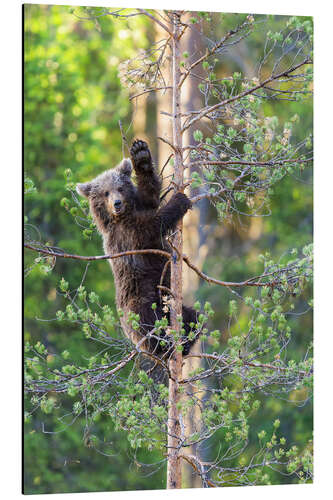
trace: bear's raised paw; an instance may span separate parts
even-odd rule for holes
[[[153,167],[152,164],[152,160],[149,148],[146,142],[141,140],[134,141],[130,150],[131,158],[133,163],[134,169],[140,171],[147,172],[151,171]]]

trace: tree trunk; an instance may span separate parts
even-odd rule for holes
[[[170,359],[169,366],[170,371],[169,388],[168,438],[168,456],[167,479],[167,489],[181,488],[181,461],[179,455],[181,443],[181,428],[180,424],[181,414],[177,404],[179,401],[179,383],[182,373],[182,352],[175,349]],[[175,149],[174,162],[174,181],[177,187],[181,188],[183,181],[183,167],[182,148],[180,90],[178,85],[180,78],[180,43],[179,36],[180,32],[179,15],[174,12],[173,17],[172,62],[172,84],[173,88],[172,92],[173,136],[173,145]],[[182,314],[182,220],[177,227],[176,233],[173,239],[173,257],[171,263],[171,291],[174,299],[172,303],[170,315],[171,328],[178,333],[182,327],[179,318]]]
[[[204,220],[207,203],[201,203],[194,207],[185,217],[183,231],[184,242],[183,246],[184,252],[194,264],[201,268],[208,251],[205,235],[199,232],[200,225],[204,225]],[[198,79],[189,74],[182,87],[182,111],[186,113],[202,107],[202,97],[198,87]],[[203,53],[203,42],[201,34],[198,28],[194,26],[187,30],[181,40],[182,44],[181,50],[193,55]],[[184,266],[183,279],[183,292],[185,303],[194,304],[195,294],[199,284],[199,277],[188,266]],[[188,409],[184,419],[185,438],[189,438],[191,434],[201,431],[200,405],[196,404],[193,408]],[[202,487],[202,481],[199,475],[194,474],[193,467],[184,460],[182,464],[183,488],[197,488]],[[183,378],[190,378],[190,373],[201,367],[201,358],[190,358],[184,359],[183,370]],[[183,146],[186,147],[194,144],[193,131],[199,127],[193,126],[186,130],[183,136]],[[187,454],[200,458],[198,446],[186,447]],[[191,165],[190,154],[186,160],[186,177],[191,177],[194,169]],[[200,353],[201,347],[199,339],[191,350],[192,354]],[[191,398],[193,390],[189,384],[185,389],[187,398]],[[196,398],[200,399],[204,396],[205,390],[196,390]],[[188,23],[193,13],[189,12],[184,15],[184,21]],[[196,70],[196,76],[204,76],[200,65]],[[191,191],[191,195],[198,194]]]

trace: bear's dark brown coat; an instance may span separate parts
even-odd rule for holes
[[[167,234],[175,230],[177,223],[192,205],[185,194],[178,192],[161,208],[160,199],[161,182],[153,166],[149,149],[144,141],[134,141],[131,150],[131,160],[125,159],[115,168],[105,172],[90,182],[77,185],[77,192],[88,198],[92,215],[103,238],[105,254],[113,254],[129,250],[144,249],[153,249],[170,250],[165,238]],[[154,327],[155,320],[168,315],[161,300],[159,289],[161,275],[166,263],[166,257],[152,254],[144,254],[121,257],[110,261],[115,281],[117,307],[125,313],[121,323],[125,332],[135,344],[148,334],[147,339],[140,348],[159,354],[170,350],[170,344],[162,348],[156,333],[150,333]],[[190,322],[196,322],[196,314],[193,309],[183,306],[183,322],[187,336],[190,331]],[[127,323],[128,313],[131,311],[140,315],[140,329],[134,332]],[[183,353],[187,355],[194,340],[183,339]],[[170,284],[170,267],[169,265],[162,284],[168,288]],[[137,186],[131,182],[132,163],[136,174]],[[157,306],[155,310],[151,309],[154,302]]]

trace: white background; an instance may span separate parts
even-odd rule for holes
[[[331,219],[332,201],[332,90],[333,10],[331,2],[303,0],[280,0],[276,2],[257,0],[234,0],[230,2],[207,0],[203,4],[197,0],[138,0],[134,1],[116,0],[110,6],[199,10],[231,12],[312,15],[315,22],[315,252],[315,479],[315,485],[273,486],[201,490],[123,492],[64,495],[52,495],[52,500],[80,498],[99,499],[152,499],[156,497],[165,498],[198,499],[203,495],[208,499],[222,498],[231,499],[246,498],[246,500],[268,498],[273,500],[281,497],[311,499],[315,496],[326,499],[332,496],[333,482],[332,458],[333,454],[332,392],[332,365],[333,361],[332,328],[332,263],[329,259],[332,255],[332,223]],[[17,0],[2,2],[0,13],[1,87],[1,172],[0,189],[2,228],[0,233],[1,245],[0,305],[1,309],[1,388],[0,467],[1,475],[0,490],[3,498],[9,499],[21,497],[21,339],[22,309],[21,302],[22,280],[21,198],[22,186],[22,90],[22,4]],[[29,2],[49,4],[59,3],[71,5],[109,5],[104,0],[83,2]],[[29,498],[51,498],[45,495],[33,495]]]

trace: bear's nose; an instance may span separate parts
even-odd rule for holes
[[[116,209],[120,208],[121,204],[121,200],[115,200],[114,205],[114,206]]]

